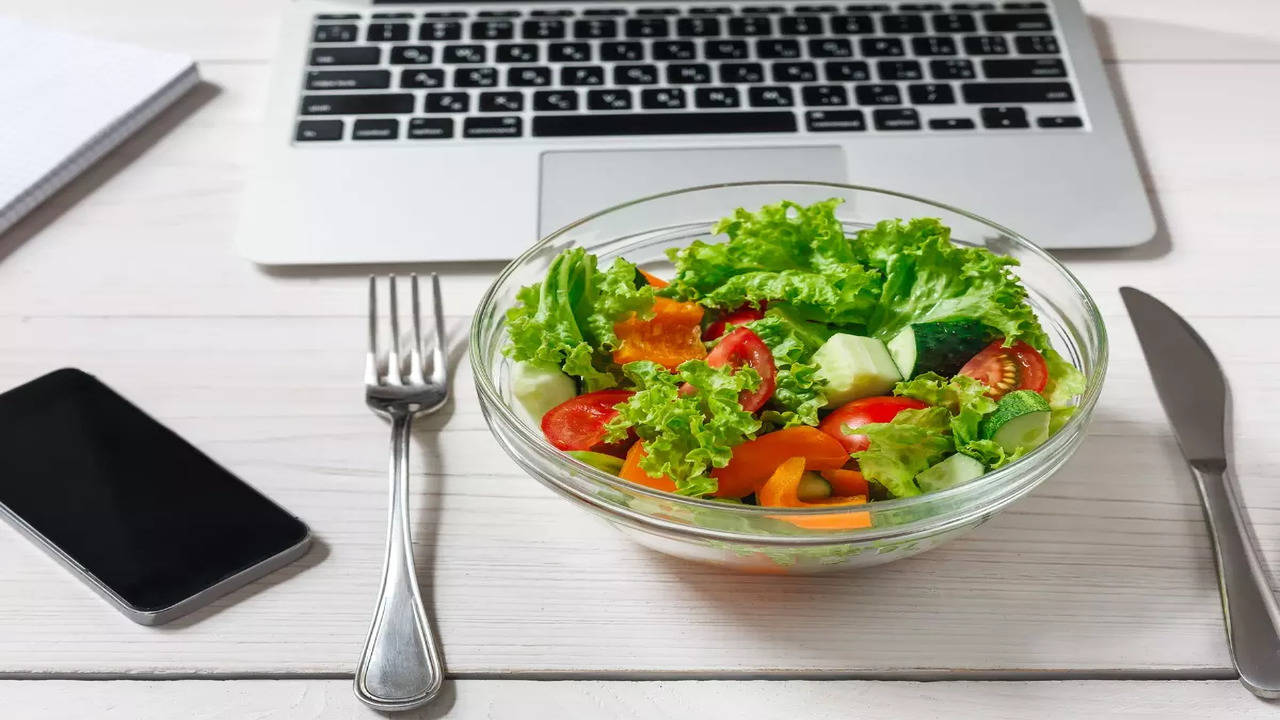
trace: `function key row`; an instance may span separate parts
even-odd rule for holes
[[[918,3],[906,2],[895,6],[883,3],[831,4],[806,4],[790,6],[772,5],[748,5],[737,11],[746,14],[828,14],[842,12],[863,13],[910,12],[938,12],[946,9],[973,12],[1003,10],[1007,11],[1046,10],[1046,2],[1006,2],[998,5],[993,2],[954,2],[947,5],[940,3]],[[578,12],[571,8],[535,9],[526,13],[520,10],[484,10],[474,13],[474,17],[500,19],[525,17],[538,18],[561,18],[578,16],[611,17],[633,14],[626,9],[610,8],[589,8]],[[690,15],[724,15],[735,14],[735,9],[727,5],[711,5],[685,8],[675,7],[643,7],[633,10],[636,16],[676,16],[686,13]],[[427,19],[463,19],[471,17],[471,13],[464,10],[425,11],[421,15],[411,12],[374,12],[369,17],[373,20],[412,20],[421,17]],[[360,13],[322,13],[314,16],[315,22],[358,21],[365,19]]]

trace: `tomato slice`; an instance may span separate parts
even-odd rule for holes
[[[740,326],[753,321],[763,318],[767,307],[767,302],[761,302],[758,308],[749,305],[744,305],[726,314],[709,325],[701,336],[704,341],[715,341],[724,335],[728,325]]]
[[[1025,389],[1040,392],[1045,388],[1048,377],[1047,365],[1041,354],[1025,342],[1019,341],[1008,347],[1003,346],[1003,339],[996,339],[961,368],[960,373],[978,380],[991,388],[987,394],[993,398],[998,398],[1011,391]]]
[[[736,368],[746,365],[755,370],[761,378],[760,385],[754,390],[741,392],[739,402],[747,412],[754,412],[760,409],[773,394],[776,388],[776,366],[771,352],[766,344],[750,329],[743,327],[738,327],[722,339],[706,357],[707,364],[712,367],[716,367],[728,365]]]
[[[869,424],[890,422],[898,413],[908,409],[923,409],[929,405],[912,398],[893,396],[877,396],[854,400],[840,407],[825,418],[819,425],[819,429],[837,439],[849,453],[864,451],[869,447],[870,441],[865,435],[845,432],[845,426],[854,429]]]
[[[630,442],[626,440],[616,443],[608,444],[603,442],[606,434],[606,424],[618,414],[616,406],[630,398],[635,393],[627,390],[609,389],[588,393],[574,397],[554,407],[545,414],[541,421],[541,428],[548,441],[557,448],[564,451],[579,450],[589,450],[623,457]]]

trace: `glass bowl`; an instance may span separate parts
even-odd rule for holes
[[[927,550],[976,527],[1039,485],[1063,465],[1081,442],[1103,384],[1108,352],[1104,324],[1096,305],[1080,282],[1049,254],[1015,232],[963,210],[897,192],[847,185],[795,182],[759,182],[696,187],[641,199],[581,219],[541,240],[503,270],[483,298],[470,328],[470,362],[484,415],[498,444],[529,474],[571,502],[604,519],[641,544],[671,555],[757,573],[805,573],[866,566],[895,560]],[[877,502],[846,510],[761,507],[676,496],[631,483],[574,460],[548,444],[534,420],[512,398],[509,383],[510,362],[501,354],[507,339],[505,316],[520,287],[542,280],[552,258],[565,249],[580,245],[601,258],[601,266],[621,256],[659,275],[672,272],[664,251],[707,237],[712,223],[741,206],[751,210],[786,199],[807,204],[834,197],[844,199],[836,213],[850,234],[888,218],[936,217],[951,228],[955,242],[980,246],[1021,261],[1016,272],[1029,292],[1029,300],[1056,348],[1088,376],[1087,386],[1074,417],[1044,444],[1018,461],[965,484],[922,496]],[[822,529],[863,525],[856,529]]]

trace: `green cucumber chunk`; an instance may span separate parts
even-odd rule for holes
[[[535,422],[539,422],[548,410],[578,395],[576,385],[573,379],[561,371],[543,368],[524,362],[515,362],[512,368],[510,377],[512,393],[515,398]]]
[[[617,476],[621,471],[624,460],[614,456],[592,451],[569,451],[566,453],[579,461],[613,475]]]
[[[958,319],[952,320],[913,324],[902,330],[887,343],[887,348],[903,378],[909,379],[926,372],[934,372],[945,377],[952,377],[973,357],[991,341],[991,330],[980,321],[972,319]]]
[[[1030,450],[1044,443],[1049,438],[1049,425],[1052,413],[1048,402],[1037,392],[1030,390],[1018,390],[1001,397],[995,410],[983,420],[980,429],[982,437],[997,442],[1006,452],[1013,453],[1019,449]]]
[[[965,454],[956,453],[922,471],[915,476],[915,482],[924,493],[940,491],[985,475],[986,469],[982,462]]]
[[[803,475],[797,487],[797,496],[800,501],[807,502],[812,502],[829,498],[832,493],[832,488],[829,482],[818,473],[807,470]]]
[[[840,333],[830,337],[813,355],[811,361],[816,367],[815,376],[825,383],[823,390],[829,406],[838,406],[859,398],[888,394],[896,383],[902,379],[883,342],[877,339]]]

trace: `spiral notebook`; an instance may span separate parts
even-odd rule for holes
[[[184,56],[54,31],[0,17],[0,124],[0,234],[197,84],[200,78],[193,60]]]

